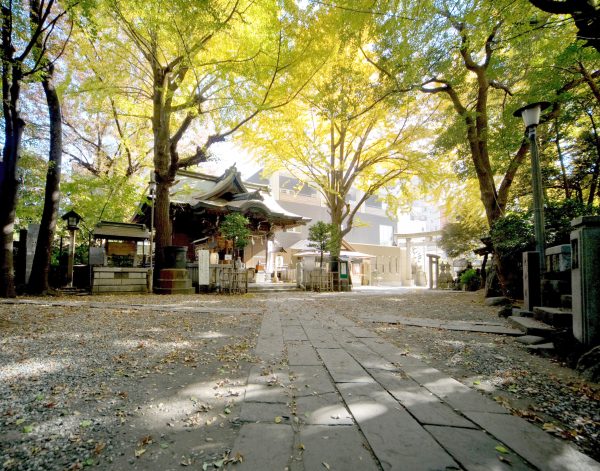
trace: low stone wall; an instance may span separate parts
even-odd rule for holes
[[[140,293],[148,293],[148,284],[147,280],[148,272],[148,268],[111,267],[93,267],[93,278],[92,293],[98,294],[103,293],[135,292]]]

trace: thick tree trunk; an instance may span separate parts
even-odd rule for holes
[[[335,291],[341,291],[340,272],[339,263],[343,237],[344,235],[342,228],[343,218],[343,213],[340,207],[340,198],[336,196],[336,202],[330,210],[332,229],[331,233],[330,256],[330,269],[333,274],[333,284],[332,289]]]
[[[155,273],[157,277],[161,268],[164,268],[164,247],[172,245],[172,226],[170,212],[170,200],[169,193],[171,184],[157,183],[154,217],[154,227],[156,228],[155,249]]]
[[[16,164],[18,160],[22,133],[25,125],[24,121],[17,117],[10,125],[5,122],[5,137],[3,153],[3,160],[0,197],[2,202],[0,208],[0,297],[16,297],[14,274],[13,253],[13,238],[17,199],[18,182],[16,172]]]
[[[46,178],[44,206],[33,263],[33,267],[28,286],[29,292],[36,294],[41,294],[48,291],[49,286],[48,277],[50,265],[52,246],[56,228],[60,197],[60,187],[62,156],[62,129],[61,106],[58,94],[53,84],[53,67],[51,64],[42,82],[48,107],[50,126],[50,145],[48,166]]]
[[[172,226],[170,214],[170,189],[174,181],[176,170],[171,162],[170,147],[170,114],[168,110],[170,103],[168,96],[168,81],[167,72],[157,63],[153,63],[154,78],[153,115],[152,123],[154,139],[154,167],[157,185],[155,202],[154,225],[156,229],[155,248],[156,257],[154,274],[156,280],[164,264],[164,247],[172,245]]]
[[[17,176],[17,166],[20,154],[22,134],[26,123],[20,117],[18,102],[20,97],[20,88],[22,77],[20,64],[15,62],[11,34],[11,11],[3,5],[1,34],[2,42],[2,80],[4,135],[4,141],[2,171],[0,179],[0,297],[16,297],[14,274],[13,253],[13,236],[16,211],[18,183]]]

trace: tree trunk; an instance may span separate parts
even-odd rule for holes
[[[170,211],[170,189],[173,183],[176,172],[176,166],[171,162],[170,147],[170,114],[168,110],[170,103],[168,96],[168,73],[157,63],[152,64],[154,72],[153,118],[152,123],[154,139],[154,167],[156,178],[156,190],[154,227],[156,228],[155,249],[156,254],[154,275],[157,280],[159,273],[164,266],[164,247],[172,245],[172,227]]]
[[[14,223],[16,211],[18,182],[16,172],[16,164],[19,158],[21,138],[25,123],[14,109],[15,116],[5,115],[5,130],[1,184],[2,184],[0,195],[2,203],[0,207],[0,242],[1,246],[0,253],[0,297],[16,297],[13,258],[13,241]]]
[[[591,208],[593,205],[597,190],[598,186],[598,182],[600,175],[600,139],[598,135],[597,127],[592,113],[588,113],[588,116],[591,122],[596,153],[597,154],[594,163],[587,204],[587,206]]]
[[[555,119],[555,128],[556,140],[555,142],[560,164],[563,183],[566,198],[569,199],[571,198],[571,190],[569,184],[566,168],[564,161],[564,157],[560,143],[560,139],[559,126],[558,119]]]
[[[172,226],[170,212],[170,197],[169,199],[170,184],[164,184],[157,183],[154,217],[154,226],[156,230],[155,239],[155,270],[156,276],[164,266],[164,247],[172,245]]]
[[[50,125],[50,142],[49,159],[46,180],[44,206],[33,263],[33,267],[28,286],[30,293],[41,294],[47,292],[49,287],[48,278],[51,257],[52,245],[55,233],[60,199],[60,187],[62,156],[62,131],[61,106],[58,94],[53,83],[54,66],[50,64],[42,83],[46,98],[48,109]]]
[[[1,167],[0,186],[0,241],[0,297],[16,297],[14,274],[13,253],[13,236],[16,211],[18,183],[17,176],[17,166],[20,155],[21,141],[25,123],[20,116],[18,102],[20,98],[20,88],[22,77],[20,65],[14,58],[14,49],[11,36],[11,11],[3,5],[1,34],[2,42],[2,78],[4,137],[3,162]]]
[[[331,214],[331,225],[332,223],[330,250],[330,269],[333,274],[333,281],[332,291],[341,291],[340,272],[339,263],[343,237],[344,236],[342,228],[343,218],[343,214],[339,204],[337,204],[330,208]],[[336,202],[339,203],[340,198],[336,196]]]

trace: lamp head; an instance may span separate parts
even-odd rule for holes
[[[60,217],[67,222],[67,228],[70,230],[77,230],[79,222],[83,219],[79,214],[72,210],[70,210],[62,216]]]
[[[513,113],[513,116],[522,118],[526,127],[527,128],[538,125],[540,121],[541,112],[549,107],[551,103],[543,101],[544,102],[538,102],[526,105],[520,108]]]

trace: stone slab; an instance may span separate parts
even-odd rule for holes
[[[527,345],[534,345],[546,342],[547,339],[545,337],[529,335],[523,335],[523,336],[515,338],[515,341],[522,344]]]
[[[507,449],[507,453],[500,453],[494,448],[502,444],[481,430],[457,430],[451,427],[431,426],[425,426],[426,430],[459,462],[466,471],[510,471],[530,471],[535,469],[524,462],[519,456]],[[499,456],[507,459],[510,463],[500,461]]]
[[[404,361],[407,357],[401,350],[392,344],[380,338],[362,338],[361,342],[368,346],[371,350],[380,355],[388,361],[394,364]]]
[[[281,317],[281,321],[282,325],[286,326],[287,325],[292,326],[292,325],[296,326],[300,326],[301,324],[300,320],[296,316],[292,315],[284,315]]]
[[[372,351],[368,346],[363,343],[358,341],[353,342],[349,342],[342,344],[343,348],[350,353],[353,358],[364,368],[368,370],[371,369],[394,371],[398,370],[395,365],[388,361],[380,355]]]
[[[275,361],[283,356],[284,344],[282,334],[281,325],[279,317],[276,313],[266,313],[262,321],[261,329],[255,350],[255,354],[263,361]]]
[[[319,394],[334,393],[336,389],[326,368],[322,365],[319,366],[298,366],[290,367],[291,386],[293,389],[293,394],[298,397]]]
[[[467,417],[509,447],[534,466],[541,470],[548,471],[600,471],[600,464],[572,447],[565,442],[554,437],[522,419],[513,415],[473,412],[466,412]]]
[[[283,337],[284,342],[293,341],[306,341],[309,339],[306,335],[302,326],[296,325],[282,325]]]
[[[312,345],[307,342],[303,342],[299,343],[286,343],[288,355],[288,365],[293,366],[303,365],[304,366],[320,366],[322,363]]]
[[[305,447],[302,456],[305,470],[326,470],[325,463],[333,470],[347,470],[376,471],[380,469],[376,462],[368,450],[368,446],[356,426],[341,426],[337,427],[323,426],[313,426],[307,425],[300,430],[300,443]]]
[[[454,469],[460,469],[459,465],[452,458],[412,416],[403,408],[380,386],[376,384],[364,384],[348,383],[339,385],[340,392],[374,453],[384,470],[400,470],[423,471]]]
[[[305,332],[312,345],[316,348],[339,348],[338,344],[336,340],[331,333],[326,331],[321,328],[312,328],[305,326]]]
[[[425,388],[421,386],[411,379],[403,377],[388,371],[372,371],[373,377],[403,406],[422,424],[444,425],[451,427],[476,428],[474,424],[445,404],[440,399]]]
[[[244,470],[252,471],[259,470],[284,470],[288,465],[293,452],[294,434],[291,426],[280,424],[244,424],[241,428],[230,455],[235,457],[238,452],[244,457],[242,462],[229,465],[224,469],[239,471]],[[268,448],[264,445],[268,443]]]
[[[256,423],[260,422],[270,424],[275,424],[276,417],[281,417],[283,423],[291,423],[291,412],[288,404],[278,403],[248,402],[247,401],[242,404],[242,409],[240,415],[240,421],[245,422],[251,422]]]
[[[358,338],[374,338],[379,336],[375,333],[369,330],[364,328],[358,327],[347,326],[346,329],[349,332],[354,336]]]
[[[143,293],[147,292],[147,288],[145,284],[141,285],[114,285],[98,286],[94,286],[92,291],[95,293],[121,293],[125,292],[129,293],[134,292],[143,292]]]
[[[505,327],[502,323],[488,322],[448,321],[434,319],[420,318],[411,318],[399,316],[393,316],[385,315],[366,318],[364,320],[376,323],[398,324],[412,326],[434,328],[448,330],[487,333],[515,336],[522,335],[521,331],[517,329]]]
[[[565,327],[569,328],[572,327],[573,317],[572,312],[557,308],[547,307],[534,307],[533,311],[535,319],[558,328]]]
[[[407,374],[411,378],[434,394],[452,408],[463,413],[466,411],[489,412],[499,414],[507,414],[508,411],[493,401],[487,398],[480,393],[474,390],[454,379],[447,376],[437,369],[425,365],[420,367],[404,367],[403,369]]]
[[[296,400],[296,414],[302,423],[313,425],[350,425],[354,424],[353,418],[344,405],[340,396],[336,393],[298,397]]]
[[[533,311],[529,311],[521,308],[513,308],[512,310],[512,314],[513,316],[524,317],[533,317]]]
[[[289,376],[287,369],[275,371],[256,365],[251,368],[249,374],[245,394],[245,401],[275,403],[288,403],[291,395]]]
[[[528,335],[547,336],[551,335],[555,330],[554,328],[550,326],[532,318],[515,316],[511,316],[506,319],[510,322],[509,323]]]
[[[527,345],[526,348],[531,351],[540,352],[553,352],[555,348],[554,343],[552,342],[546,342],[548,343],[543,343],[532,345]]]
[[[339,349],[318,349],[317,351],[333,379],[336,383],[359,382],[373,382],[372,377],[346,351],[338,348]]]

